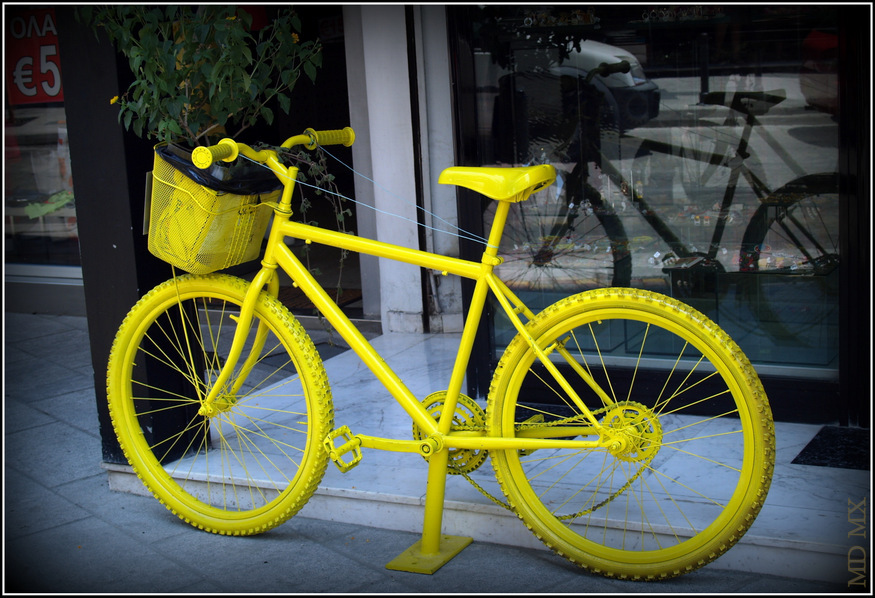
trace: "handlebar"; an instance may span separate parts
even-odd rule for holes
[[[304,145],[308,149],[314,149],[318,145],[343,145],[347,147],[351,146],[355,140],[355,133],[351,127],[345,127],[344,129],[338,130],[334,130],[316,131],[309,128],[305,130],[304,135],[308,135],[312,138],[312,142]]]
[[[226,138],[221,140],[217,145],[206,147],[201,146],[194,149],[191,156],[193,164],[200,169],[207,169],[215,162],[221,160],[228,162],[235,160],[239,154],[237,143],[230,139]]]
[[[276,159],[276,153],[269,150],[256,151],[246,145],[229,138],[221,139],[217,145],[196,147],[192,153],[192,161],[195,166],[201,169],[206,169],[219,160],[230,162],[236,159],[241,152],[248,157],[264,163],[271,155]],[[344,129],[334,130],[316,131],[312,129],[306,129],[303,134],[291,137],[280,146],[287,149],[298,145],[302,145],[311,150],[320,145],[338,145],[351,146],[355,140],[355,134],[352,128],[346,126]]]
[[[628,73],[631,69],[631,65],[628,60],[623,60],[617,63],[613,63],[609,64],[604,62],[589,71],[586,78],[586,82],[589,83],[596,74],[606,77],[615,73]]]

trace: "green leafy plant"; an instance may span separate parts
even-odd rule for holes
[[[301,21],[293,9],[282,6],[266,27],[254,32],[252,15],[240,7],[223,5],[176,6],[80,6],[76,16],[98,32],[104,31],[117,49],[127,58],[134,80],[127,89],[110,101],[119,106],[119,122],[139,136],[164,142],[208,145],[223,137],[237,138],[242,131],[260,122],[273,124],[275,106],[288,115],[292,103],[291,93],[303,73],[313,83],[322,64],[321,44],[317,41],[302,41]],[[351,215],[328,172],[323,153],[284,151],[287,158],[300,164],[302,181],[309,180],[319,196],[324,190],[334,209],[338,230],[346,231],[345,218]],[[302,196],[298,215],[306,221],[310,202]],[[336,297],[342,294],[341,277],[347,253],[341,255]],[[305,253],[306,262],[309,268],[309,255]]]
[[[318,41],[300,40],[301,22],[292,8],[282,8],[267,26],[257,31],[252,31],[252,16],[240,7],[224,5],[181,6],[126,6],[88,6],[79,8],[80,17],[96,29],[105,31],[116,47],[126,56],[135,79],[125,92],[110,100],[120,106],[119,121],[139,136],[165,141],[185,141],[194,146],[225,136],[233,136],[262,120],[270,125],[274,118],[273,105],[288,113],[291,105],[290,93],[303,72],[312,82],[321,66],[321,46]]]

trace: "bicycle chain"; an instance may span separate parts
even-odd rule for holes
[[[557,520],[572,520],[594,512],[627,490],[651,462],[655,456],[655,451],[641,466],[635,474],[621,488],[601,502],[591,507],[569,515],[558,516]],[[454,469],[456,474],[462,475],[471,485],[492,502],[508,510],[513,511],[513,507],[493,496],[465,472],[461,470],[453,464],[449,464],[449,469]],[[522,422],[516,424],[515,429],[554,427],[574,423],[580,423],[583,413],[573,416],[552,421],[527,424]],[[485,432],[485,426],[452,426],[452,431],[476,431]],[[607,412],[609,407],[605,407],[591,412],[594,417]],[[613,405],[609,409],[614,409],[618,405]]]

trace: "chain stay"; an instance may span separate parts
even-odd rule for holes
[[[557,517],[558,520],[572,520],[594,512],[611,501],[629,488],[653,460],[655,453],[653,453],[641,466],[635,474],[621,488],[601,502],[591,507],[572,514]],[[513,507],[492,495],[475,481],[467,472],[463,471],[452,463],[447,465],[456,474],[462,475],[468,482],[484,496],[492,502],[508,510],[513,511]],[[515,425],[516,430],[550,427],[554,427],[574,423],[579,423],[584,414],[579,414],[549,422],[531,423],[520,422]],[[451,431],[473,431],[486,432],[486,426],[455,425],[451,427]],[[592,416],[598,416],[608,412],[609,406],[601,409],[592,411]],[[612,405],[609,409],[614,409],[617,405]]]

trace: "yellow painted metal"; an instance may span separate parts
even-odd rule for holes
[[[319,228],[293,221],[281,222],[280,235],[292,237],[368,255],[390,259],[468,278],[475,279],[483,275],[483,267],[479,263],[408,248],[344,233]]]
[[[262,266],[241,309],[238,333],[233,344],[230,362],[239,358],[243,338],[248,331],[256,295],[266,284],[272,293],[277,265],[284,270],[396,400],[422,432],[424,440],[411,441],[358,435],[354,437],[346,426],[334,431],[325,439],[325,448],[343,472],[360,461],[360,447],[401,452],[418,452],[428,459],[428,473],[422,537],[419,541],[386,566],[391,569],[432,574],[471,542],[471,538],[442,535],[442,519],[450,448],[506,449],[513,448],[532,450],[568,444],[567,435],[598,435],[592,428],[584,426],[559,426],[565,436],[555,438],[490,438],[481,433],[450,433],[454,413],[488,293],[492,290],[515,326],[525,334],[519,313],[531,320],[533,314],[493,273],[494,267],[502,262],[497,253],[511,202],[523,201],[533,192],[552,183],[556,172],[548,165],[507,169],[454,167],[443,172],[439,182],[466,186],[499,201],[485,250],[479,263],[408,248],[291,221],[291,196],[297,171],[294,167],[286,168],[279,160],[276,151],[268,149],[256,151],[244,144],[238,144],[239,152],[249,158],[268,165],[285,184],[281,201],[275,207],[275,216]],[[475,288],[440,419],[436,421],[319,284],[283,241],[286,236],[410,264],[475,280]],[[287,139],[283,147],[314,144],[313,132]],[[227,363],[207,402],[214,401],[217,388],[223,386],[234,365]],[[604,439],[575,441],[582,449],[602,446]],[[551,364],[542,350],[534,348],[549,368]],[[337,139],[353,140],[348,134],[335,132]],[[352,452],[351,461],[344,461],[343,456]],[[335,442],[339,437],[343,442],[339,447]],[[239,338],[241,347],[234,351]]]
[[[199,414],[208,417],[215,415],[213,404],[219,395],[224,392],[232,372],[242,353],[252,322],[256,300],[266,285],[269,289],[277,290],[278,285],[275,268],[263,267],[255,276],[247,291],[237,320],[235,333],[226,363],[200,407]],[[256,346],[253,351],[261,348]],[[260,340],[264,341],[264,335]]]
[[[428,462],[429,466],[427,480],[426,498],[424,508],[424,515],[423,530],[419,546],[423,555],[441,554],[442,520],[446,482],[448,475],[449,448],[445,448],[430,457]]]
[[[313,138],[310,134],[301,134],[289,138],[281,144],[281,147],[290,148],[298,145],[302,145],[306,146],[311,145]],[[312,131],[312,129],[308,129],[308,131]]]
[[[470,304],[448,389],[444,401],[445,406],[437,429],[443,434],[449,434],[453,416],[466,372],[468,360],[472,351],[489,288],[487,278],[493,276],[494,267],[501,236],[510,206],[506,203],[500,203],[497,207],[490,235],[476,276],[471,276],[477,280]]]
[[[572,441],[566,439],[577,434],[591,436],[598,435],[604,428],[597,429],[587,426],[567,426],[554,428],[561,431],[565,436],[559,436],[553,428],[543,428],[543,436],[557,435],[556,439],[544,438],[526,438],[524,432],[514,437],[471,436],[460,433],[454,433],[444,437],[444,445],[449,448],[497,450],[515,449],[526,450],[561,448],[572,450],[602,448],[609,446],[612,440],[610,436],[605,434],[597,440],[580,440]]]
[[[525,338],[535,354],[548,371],[575,405],[593,425],[598,426],[598,422],[592,413],[545,353],[530,336],[516,314],[514,309],[503,294],[495,276],[487,276],[486,279],[493,291],[497,299],[520,335]],[[605,392],[591,377],[587,376],[584,381],[608,404],[612,402]]]
[[[237,375],[234,383],[230,391],[230,396],[236,397],[246,380],[249,374],[258,361],[269,331],[267,326],[264,322],[260,322],[256,334],[255,338],[249,351],[249,354]],[[274,268],[273,270],[273,277],[266,273],[267,280],[266,285],[268,294],[274,297],[278,296],[279,284],[279,279]]]
[[[364,448],[394,452],[402,452],[417,453],[425,457],[429,457],[433,453],[443,444],[437,440],[437,437],[428,439],[418,440],[403,440],[386,438],[357,434],[356,436],[361,442],[361,447]]]
[[[482,277],[476,283],[470,304],[468,316],[465,323],[449,385],[444,401],[444,408],[437,426],[441,434],[449,434],[453,416],[466,372],[468,360],[472,351],[488,291],[488,285]]]
[[[275,249],[275,257],[280,266],[286,271],[347,343],[416,423],[430,436],[438,431],[436,423],[426,411],[416,397],[376,351],[373,347],[312,276],[306,268],[287,246],[280,244]]]
[[[583,368],[580,364],[569,352],[563,344],[558,344],[555,348],[556,352],[562,356],[567,364],[577,373],[577,375],[589,385],[599,397],[604,406],[612,405],[616,403],[615,399],[610,397],[593,379],[589,372]]]
[[[345,473],[354,467],[361,461],[362,457],[360,449],[361,443],[361,438],[353,437],[349,427],[345,425],[330,432],[322,442],[330,458],[342,473]],[[335,441],[339,438],[345,441],[339,447]],[[350,459],[346,460],[342,457],[351,453]]]
[[[598,437],[600,431],[590,426],[574,425],[549,426],[519,430],[514,438],[486,436],[483,432],[473,431],[463,431],[453,432],[447,435],[437,434],[421,440],[405,440],[356,434],[354,437],[362,448],[399,452],[417,453],[427,458],[444,449],[501,450],[517,448],[523,450],[548,449],[562,448],[569,449],[584,449],[603,448],[610,445],[610,437],[606,436],[597,440],[583,440],[569,441],[568,437]]]
[[[531,320],[536,316],[513,292],[502,280],[496,278],[493,283],[510,302],[516,306],[513,313],[520,313],[529,320]]]
[[[457,166],[444,169],[439,178],[439,183],[459,185],[473,190],[493,199],[512,202],[524,201],[532,193],[552,184],[556,176],[555,168],[550,165],[543,164],[533,166],[512,168],[502,167],[473,167]]]
[[[425,574],[432,574],[458,554],[474,540],[469,537],[446,535],[442,535],[440,539],[440,549],[436,552],[424,552],[422,545],[422,540],[418,541],[386,565],[386,569]]]

